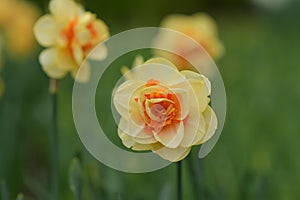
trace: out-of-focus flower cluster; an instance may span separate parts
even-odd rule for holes
[[[202,144],[212,137],[217,127],[217,119],[213,110],[209,105],[211,88],[209,80],[201,74],[187,70],[179,71],[174,64],[163,58],[155,58],[135,67],[125,75],[127,80],[116,89],[113,99],[115,107],[121,116],[118,128],[118,134],[125,146],[138,151],[151,150],[163,158],[170,161],[175,162],[184,159],[190,151],[192,146]],[[135,62],[143,62],[139,57]]]
[[[86,12],[83,7],[72,0],[51,0],[49,5],[50,13],[43,16],[38,20],[34,28],[35,35],[38,41],[42,46],[47,47],[40,55],[40,62],[44,70],[49,77],[57,79],[63,78],[69,71],[77,81],[85,82],[89,79],[90,69],[87,63],[84,63],[80,71],[78,71],[82,63],[86,57],[95,46],[104,40],[109,37],[109,32],[105,23],[90,12]],[[102,48],[97,47],[97,52],[93,52],[90,58],[100,60],[105,58],[107,54],[107,49],[103,46]]]
[[[32,30],[35,22],[40,14],[39,9],[33,4],[27,1],[21,0],[0,0],[0,28],[1,32],[0,35],[4,36],[4,41],[5,49],[13,56],[20,56],[27,55],[31,53],[35,50],[37,46]]]
[[[154,42],[163,48],[169,49],[175,52],[179,52],[181,56],[176,55],[172,53],[156,49],[153,52],[155,56],[160,56],[166,58],[174,63],[180,70],[185,69],[195,69],[184,58],[188,58],[200,60],[204,63],[208,57],[205,54],[204,50],[215,60],[219,58],[223,55],[224,51],[223,45],[218,38],[217,30],[217,26],[213,18],[208,15],[204,13],[197,13],[190,16],[185,15],[177,14],[170,15],[164,18],[161,23],[161,27],[174,30],[184,34],[193,39],[203,47],[203,50],[200,50],[190,43],[182,40],[182,36],[168,32],[162,31],[156,38]]]

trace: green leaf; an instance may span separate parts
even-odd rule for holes
[[[71,164],[69,172],[69,179],[70,189],[72,190],[75,200],[81,200],[82,198],[82,172],[80,164],[78,158],[74,158],[71,163]]]

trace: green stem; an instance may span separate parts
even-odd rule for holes
[[[58,81],[55,79],[51,79],[50,82],[50,88],[49,88],[51,100],[51,128],[51,133],[50,137],[51,141],[51,181],[52,199],[55,200],[59,200],[59,175],[58,171],[59,166],[58,145],[57,121],[57,99]]]
[[[178,200],[182,200],[182,161],[178,161],[177,164],[177,198]]]

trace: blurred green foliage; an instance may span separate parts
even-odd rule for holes
[[[300,199],[300,192],[298,188],[300,184],[300,159],[297,154],[300,140],[299,106],[300,98],[299,73],[300,31],[298,10],[299,6],[297,0],[282,10],[275,12],[256,7],[245,1],[234,0],[228,1],[185,1],[183,6],[183,1],[139,1],[135,0],[121,1],[99,1],[90,0],[81,2],[89,9],[93,11],[110,26],[111,35],[130,28],[145,26],[158,26],[163,16],[172,13],[183,13],[188,14],[201,11],[209,12],[216,20],[219,26],[219,34],[226,47],[226,55],[216,63],[223,76],[227,92],[228,110],[226,122],[221,138],[209,156],[201,161],[197,160],[198,148],[194,148],[190,156],[183,164],[184,199]],[[8,191],[14,198],[21,191],[27,199],[46,199],[49,194],[49,128],[50,110],[48,90],[48,79],[38,63],[37,53],[28,59],[21,59],[4,55],[4,68],[1,73],[5,82],[6,91],[0,102],[0,180],[6,180]],[[73,79],[68,77],[59,82],[59,138],[61,193],[62,200],[74,199],[69,183],[69,173],[67,173],[73,157],[78,157],[71,173],[71,186],[81,179],[82,194],[85,199],[156,199],[174,199],[175,189],[175,165],[155,172],[144,174],[126,174],[106,167],[97,161],[87,152],[77,136],[72,117],[71,100]],[[99,85],[108,89],[99,91],[109,96],[110,90],[121,75],[116,69],[124,65],[131,65],[134,55],[130,54],[127,58],[115,61],[114,77],[105,77]],[[116,126],[110,117],[105,119],[101,117],[108,114],[108,109],[99,104],[97,110],[100,121],[110,131],[109,136],[113,141],[120,144],[115,132]],[[47,1],[35,1],[46,12]],[[77,174],[79,163],[82,176]]]

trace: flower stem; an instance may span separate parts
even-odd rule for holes
[[[50,85],[49,89],[51,101],[51,132],[50,136],[51,144],[51,172],[51,187],[52,199],[55,200],[59,200],[59,178],[58,169],[59,165],[58,150],[58,143],[57,122],[57,101],[58,83],[57,79],[51,79],[50,81]]]
[[[177,198],[178,200],[182,200],[182,161],[178,161],[177,164]]]

